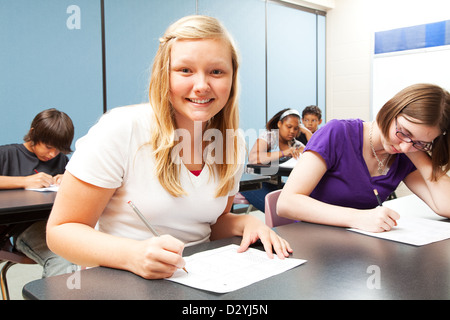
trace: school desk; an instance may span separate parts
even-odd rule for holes
[[[23,296],[27,299],[133,299],[168,300],[172,299],[185,300],[258,300],[260,304],[265,300],[322,299],[450,299],[450,239],[419,247],[362,235],[342,228],[302,222],[275,227],[276,232],[289,241],[294,250],[293,257],[307,260],[306,263],[288,271],[226,294],[217,294],[188,287],[166,280],[146,280],[130,272],[102,267],[83,270],[78,273],[64,275],[37,280],[29,283],[23,288]],[[239,244],[241,238],[235,237],[184,248],[184,256],[232,243]]]
[[[284,187],[283,186],[283,177],[288,177],[293,169],[292,167],[284,167],[277,164],[268,165],[262,164],[247,164],[248,169],[255,174],[259,174],[271,177],[269,183],[276,185],[280,188]]]
[[[265,175],[281,177],[284,176],[289,176],[293,168],[289,167],[285,167],[277,165],[251,164],[247,164],[247,168],[253,169],[253,170],[255,174],[261,174]]]
[[[56,194],[55,192],[41,192],[19,189],[12,190],[0,190],[0,225],[5,224],[10,224],[47,219],[53,205]]]
[[[270,180],[270,176],[267,176],[258,174],[248,173],[244,173],[241,178],[240,181],[240,186],[239,191],[247,191],[252,190],[261,189],[262,185],[262,182],[266,182]]]

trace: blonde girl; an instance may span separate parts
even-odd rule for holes
[[[47,227],[47,240],[51,249],[77,264],[87,266],[104,266],[128,270],[145,278],[162,278],[171,276],[177,269],[186,266],[181,254],[184,246],[236,235],[243,237],[239,251],[245,251],[251,243],[261,238],[268,255],[272,257],[272,246],[279,257],[283,258],[292,251],[288,243],[254,217],[234,215],[229,212],[235,195],[239,188],[239,182],[243,169],[244,146],[239,135],[225,133],[238,130],[238,57],[233,41],[220,22],[213,18],[204,16],[189,16],[181,19],[169,27],[162,38],[153,66],[149,90],[149,103],[113,109],[102,117],[86,136],[79,140],[56,199]],[[128,205],[128,200],[133,202],[162,237],[153,237],[151,233]],[[204,138],[209,131],[215,133],[215,139]],[[221,132],[223,140],[216,134]]]

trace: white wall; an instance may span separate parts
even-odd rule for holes
[[[372,39],[370,25],[367,20],[370,15],[369,4],[371,0],[336,0],[334,9],[327,11],[327,45],[326,72],[327,76],[326,87],[327,119],[340,118],[355,118],[368,119],[370,102],[370,56]]]
[[[367,121],[371,120],[372,66],[374,32],[446,20],[450,20],[450,1],[445,0],[335,0],[335,7],[327,12],[327,81],[326,85],[327,113],[327,119],[340,118],[360,118]]]

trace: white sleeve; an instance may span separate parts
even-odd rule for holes
[[[105,188],[117,188],[121,186],[125,170],[129,155],[128,154],[132,129],[132,123],[123,117],[124,112],[117,112],[113,111],[103,115],[99,121],[91,128],[87,134],[76,142],[76,149],[67,166],[67,170],[76,177],[81,180],[94,185]]]

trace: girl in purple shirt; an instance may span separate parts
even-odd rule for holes
[[[373,190],[377,189],[381,199],[385,200],[397,187],[401,181],[413,192],[429,205],[438,214],[445,217],[450,217],[450,203],[447,198],[450,193],[450,177],[446,174],[450,168],[450,142],[448,132],[450,128],[450,94],[438,86],[426,84],[418,84],[406,88],[397,94],[382,107],[375,122],[364,122],[360,120],[332,120],[312,136],[284,188],[278,202],[278,215],[288,218],[331,225],[356,228],[374,232],[389,231],[395,224],[400,214],[386,207],[379,206]]]

